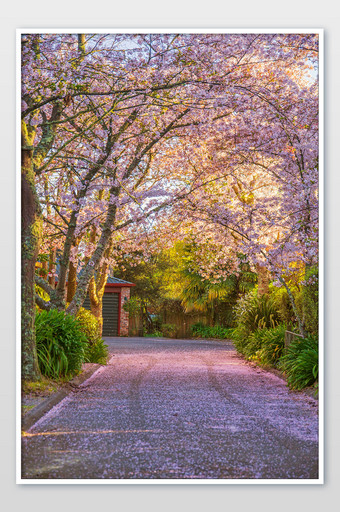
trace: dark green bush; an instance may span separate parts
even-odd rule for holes
[[[102,338],[99,337],[95,342],[90,344],[86,344],[85,351],[85,355],[84,362],[102,364],[106,364],[109,354],[107,346]]]
[[[236,327],[234,330],[234,336],[241,341],[242,339],[247,337],[258,329],[273,328],[279,324],[280,318],[274,301],[270,296],[264,295],[258,297],[256,288],[239,299],[234,309]]]
[[[304,322],[305,328],[308,332],[314,335],[318,334],[318,266],[307,267],[305,273],[305,284],[301,288],[296,298],[296,302],[299,313]]]
[[[82,331],[79,323],[75,317],[67,314],[63,311],[51,310],[49,311],[37,312],[35,325],[36,327],[36,342],[39,366],[43,375],[52,378],[58,378],[73,375],[80,371],[85,357],[85,350],[87,342],[86,337]]]
[[[277,287],[270,284],[270,295],[281,322],[287,325],[293,325],[295,322],[295,316],[288,294],[287,290],[283,287]]]
[[[285,341],[285,334],[286,328],[285,324],[281,324],[272,329],[260,329],[256,331],[249,336],[245,351],[247,356],[263,365],[276,366],[284,351]]]
[[[305,387],[313,385],[318,380],[318,337],[311,335],[304,339],[296,338],[292,341],[287,350],[287,353],[280,358],[279,365],[280,369],[284,371],[287,377],[287,384],[293,389],[302,389]]]
[[[191,326],[191,332],[193,336],[205,338],[209,338],[226,339],[230,338],[233,331],[233,328],[226,328],[219,325],[212,326],[208,326],[204,324],[199,322]]]
[[[145,336],[150,337],[159,338],[163,337],[163,333],[162,332],[158,330],[155,330],[151,333],[149,333]]]
[[[172,338],[176,337],[176,332],[177,330],[176,325],[172,324],[162,324],[161,329],[161,331],[164,337],[168,337]]]

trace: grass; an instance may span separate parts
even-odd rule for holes
[[[34,403],[33,405],[22,405],[22,409],[24,413],[27,412],[35,407]]]
[[[24,382],[22,385],[22,393],[25,395],[43,396],[47,396],[52,393],[56,391],[58,387],[58,383],[54,381],[44,378],[42,380],[30,382]]]

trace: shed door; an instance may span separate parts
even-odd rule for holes
[[[104,293],[103,298],[103,307],[102,311],[103,319],[103,336],[118,336],[118,320],[119,298],[119,293]],[[88,294],[82,306],[90,311],[90,302]]]

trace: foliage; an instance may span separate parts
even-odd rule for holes
[[[313,266],[306,269],[304,282],[299,293],[297,303],[300,313],[303,318],[306,331],[312,334],[318,334],[318,266]]]
[[[280,360],[279,365],[280,369],[284,371],[287,377],[287,384],[293,389],[299,390],[312,385],[318,380],[318,337],[311,335],[304,339],[296,337],[288,347],[287,352]]]
[[[236,349],[247,358],[259,362],[260,364],[274,366],[277,364],[284,350],[284,344],[286,324],[279,322],[284,315],[280,315],[280,306],[282,306],[282,293],[268,295],[257,296],[257,290],[255,289],[238,300],[235,309],[235,320],[236,326],[232,333],[232,338],[234,341]]]
[[[154,330],[153,332],[146,335],[148,337],[152,337],[159,338],[163,337],[163,333],[162,332],[158,330]]]
[[[253,292],[239,300],[236,310],[237,325],[232,334],[236,349],[248,359],[263,365],[274,366],[285,372],[288,385],[294,389],[302,389],[307,386],[314,384],[318,375],[318,341],[317,336],[310,336],[305,339],[296,337],[285,353],[285,339],[286,323],[278,323],[279,319],[274,313],[278,313],[281,318],[291,318],[285,315],[289,308],[285,302],[285,292],[274,292],[270,298],[261,297],[259,302]],[[280,308],[276,309],[279,303]]]
[[[124,303],[122,307],[123,307],[124,311],[128,312],[129,313],[131,317],[138,316],[140,312],[141,307],[141,303],[139,297],[133,296],[131,298]]]
[[[245,354],[251,359],[263,365],[274,366],[276,367],[284,351],[285,343],[285,338],[286,324],[281,324],[276,327],[268,329],[259,329],[250,335],[245,350]],[[252,342],[255,338],[255,344]]]
[[[81,307],[78,312],[76,316],[79,324],[82,331],[86,337],[87,343],[91,345],[95,343],[100,337],[100,324],[98,319],[88,310],[82,307]]]
[[[288,295],[287,290],[283,287],[277,287],[270,284],[269,286],[270,290],[270,295],[271,297],[281,322],[285,323],[287,325],[294,325],[294,313]]]
[[[84,362],[102,364],[106,364],[109,355],[108,348],[103,339],[99,337],[94,343],[86,345],[85,350]]]
[[[208,326],[200,322],[191,326],[192,335],[196,337],[209,338],[226,339],[230,339],[234,329],[223,327],[219,325],[212,326]]]
[[[63,311],[51,310],[37,313],[36,318],[36,342],[39,365],[42,374],[51,378],[58,378],[75,374],[80,371],[84,360],[87,340],[78,321],[75,317],[66,314]]]
[[[234,310],[236,327],[234,331],[234,334],[238,340],[241,340],[248,337],[250,333],[252,333],[258,329],[273,328],[277,326],[280,320],[279,315],[275,306],[275,303],[271,297],[266,295],[257,296],[257,288],[247,293],[238,300]]]
[[[315,265],[305,267],[300,265],[300,269],[298,272],[298,265],[295,265],[295,272],[285,276],[285,280],[292,294],[295,301],[296,310],[302,321],[305,331],[311,334],[318,334],[318,267]],[[294,326],[296,323],[296,313],[293,309],[286,288],[270,285],[270,294],[276,308],[281,321],[287,324],[289,328],[294,330]]]
[[[100,335],[100,327],[98,319],[89,311],[84,308],[80,308],[76,317],[80,325],[81,330],[86,337],[87,342],[85,348],[84,362],[103,364],[106,363],[108,356],[108,349]]]
[[[39,286],[37,285],[35,285],[35,293],[45,301],[48,302],[50,299],[49,295]],[[37,306],[36,305],[37,311],[40,311],[40,308]]]
[[[204,244],[196,242],[194,234],[190,234],[182,241],[177,241],[167,253],[170,263],[164,273],[166,283],[164,290],[168,297],[180,299],[186,312],[195,311],[207,312],[212,319],[216,320],[217,308],[223,304],[229,306],[237,292],[251,289],[254,285],[256,274],[250,271],[249,264],[244,255],[238,253],[238,273],[234,272],[231,263],[227,258],[222,261],[214,245],[206,238]],[[206,269],[209,261],[209,270]]]
[[[164,337],[175,338],[176,336],[176,332],[177,330],[176,325],[172,324],[162,324],[161,329],[161,331]]]

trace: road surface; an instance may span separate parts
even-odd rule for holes
[[[150,338],[106,338],[111,354],[109,364],[98,371],[30,428],[23,438],[22,455],[22,479],[29,479],[210,479],[318,479],[318,424],[317,401],[301,393],[289,391],[284,381],[273,374],[252,366],[237,355],[232,343],[209,340],[177,340]]]

